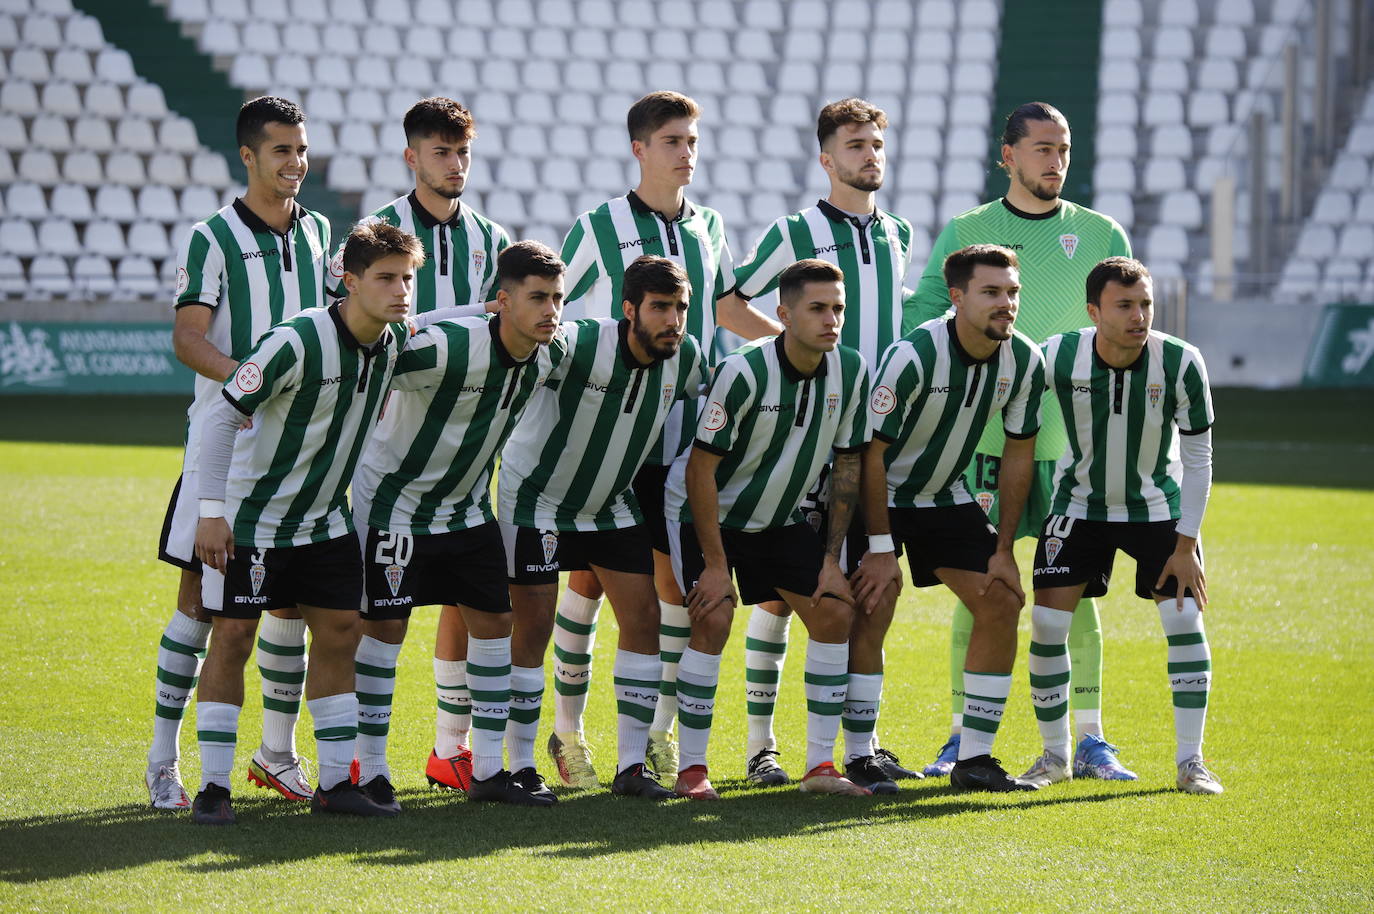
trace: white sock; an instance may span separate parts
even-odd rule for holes
[[[507,727],[511,700],[511,638],[479,639],[468,635],[467,673],[472,702],[472,724],[473,778],[487,780],[502,770],[503,757],[502,748]]]
[[[178,611],[173,615],[163,633],[157,654],[156,695],[153,738],[148,754],[149,765],[174,762],[179,758],[179,735],[186,707],[196,686],[211,628],[211,623],[197,621]]]
[[[1176,601],[1167,600],[1157,605],[1168,644],[1168,671],[1173,700],[1177,744],[1176,764],[1201,753],[1209,694],[1212,681],[1210,648],[1205,635],[1202,615],[1192,597],[1184,597],[1181,612]]]
[[[262,679],[263,729],[262,745],[273,761],[282,761],[296,756],[295,727],[299,717],[308,660],[306,649],[306,626],[303,619],[282,619],[268,613],[263,615],[258,631],[257,660]]]
[[[773,730],[774,709],[787,648],[790,620],[790,616],[776,616],[755,605],[752,609],[747,629],[745,648],[746,708],[748,724],[747,758],[751,758],[763,749],[776,749],[776,740]]]
[[[849,642],[835,644],[808,640],[805,667],[805,689],[808,709],[807,718],[807,773],[826,761],[833,764],[835,744],[847,691]]]
[[[318,757],[318,784],[321,791],[328,790],[348,779],[348,770],[356,750],[358,704],[354,692],[346,692],[306,701],[313,719]]]
[[[436,728],[434,751],[439,758],[451,758],[458,754],[460,748],[467,745],[471,716],[469,691],[466,677],[465,660],[452,661],[435,658],[433,662],[437,697]]]
[[[509,757],[510,771],[517,772],[528,767],[534,767],[534,751],[544,688],[544,667],[523,667],[511,665],[511,699],[506,734],[506,745]]]
[[[869,674],[849,673],[848,686],[843,708],[842,723],[845,745],[845,763],[857,758],[874,755],[876,750],[875,730],[882,690],[883,672]]]
[[[202,769],[201,790],[213,783],[226,789],[230,788],[236,741],[238,720],[241,710],[240,706],[224,703],[203,701],[198,703],[197,714],[197,727]]]
[[[1067,643],[1068,633],[1073,613],[1035,604],[1032,611],[1031,639],[1028,662],[1031,695],[1044,749],[1067,761],[1070,757],[1070,739],[1068,703],[1071,674]]]
[[[641,654],[617,649],[614,671],[614,683],[617,705],[618,764],[617,773],[644,762],[649,731],[658,702],[662,664],[658,654]]]
[[[651,728],[651,732],[670,732],[677,715],[676,688],[678,664],[690,637],[690,622],[686,607],[660,600],[660,650],[661,672],[660,694]]]
[[[991,754],[996,734],[1002,720],[1011,685],[1011,674],[975,673],[966,670],[963,675],[965,708],[958,759],[963,760]]]
[[[1074,723],[1076,741],[1080,741],[1090,734],[1100,737],[1104,736],[1101,720],[1101,707],[1091,709],[1072,709],[1072,715]]]
[[[402,645],[388,643],[363,635],[355,654],[355,689],[358,705],[357,750],[360,767],[359,784],[366,784],[379,775],[392,779],[386,759],[387,743],[395,683],[397,661]]]
[[[587,598],[567,587],[560,598],[556,613],[553,637],[554,648],[555,730],[559,732],[583,732],[583,720],[590,680],[593,648],[595,642],[596,620],[602,600]]]
[[[721,660],[721,655],[710,655],[688,647],[683,652],[678,668],[676,696],[679,719],[679,766],[681,771],[697,765],[705,766],[714,710]]]

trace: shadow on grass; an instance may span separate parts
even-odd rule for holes
[[[992,809],[1031,809],[1062,805],[1126,801],[1174,791],[1165,787],[1131,787],[1090,795],[1065,795],[1062,791],[1000,795],[958,793],[942,781],[905,786],[897,797],[861,799],[804,796],[789,788],[766,790],[725,783],[721,802],[705,803],[677,800],[658,806],[605,793],[565,792],[556,808],[529,809],[469,804],[455,795],[413,790],[397,793],[406,810],[395,820],[368,820],[310,815],[306,809],[274,799],[240,794],[235,799],[238,826],[225,828],[196,828],[185,814],[160,813],[132,804],[77,814],[33,817],[5,822],[0,833],[0,881],[34,882],[111,872],[154,863],[183,861],[187,873],[211,873],[275,866],[335,854],[349,854],[368,864],[403,866],[437,861],[477,859],[512,849],[547,858],[579,859],[705,842],[733,843],[821,834],[885,823],[920,823]],[[191,861],[207,853],[222,855],[214,861]]]

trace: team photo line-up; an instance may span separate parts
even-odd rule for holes
[[[1007,195],[951,219],[911,290],[912,225],[875,205],[884,177],[886,114],[858,97],[825,105],[816,132],[829,195],[772,223],[738,264],[719,213],[686,198],[698,154],[698,104],[678,92],[654,91],[627,112],[628,149],[641,168],[637,187],[577,217],[559,251],[520,240],[461,202],[478,133],[472,113],[447,97],[420,99],[403,118],[414,189],[363,219],[336,245],[327,219],[295,202],[309,165],[306,114],[285,98],[257,97],[239,110],[236,134],[248,180],[244,195],[193,226],[180,251],[173,334],[176,356],[197,373],[183,464],[163,525],[158,557],[181,568],[176,608],[157,648],[156,703],[145,781],[153,808],[190,809],[197,824],[234,823],[230,788],[247,661],[256,644],[264,722],[246,779],[319,812],[388,817],[400,814],[386,752],[398,659],[413,607],[440,606],[433,662],[437,709],[426,780],[477,801],[555,805],[535,760],[549,643],[553,641],[553,720],[546,746],[559,783],[586,790],[601,785],[583,729],[599,610],[606,600],[616,618],[614,795],[715,800],[707,759],[723,651],[740,605],[752,606],[745,621],[746,783],[787,784],[772,721],[792,614],[805,625],[806,740],[801,792],[857,796],[898,793],[898,780],[947,776],[959,790],[1032,791],[1072,777],[1135,780],[1102,732],[1101,631],[1095,597],[1105,595],[1118,548],[1136,559],[1135,593],[1156,603],[1167,641],[1180,791],[1221,793],[1200,752],[1211,677],[1199,532],[1211,485],[1211,399],[1204,363],[1194,346],[1152,329],[1152,279],[1115,220],[1059,197],[1071,159],[1070,125],[1054,106],[1032,101],[1010,112],[1001,141]],[[878,738],[884,643],[904,581],[902,553],[912,585],[951,590],[950,736],[928,766],[909,769]],[[1035,535],[1028,678],[1044,751],[1019,778],[991,755],[1010,691],[1024,593],[1013,544]],[[193,801],[179,773],[181,721],[194,691],[202,777]],[[294,743],[303,698],[313,719],[318,763],[313,779]],[[776,291],[776,309],[753,304]]]

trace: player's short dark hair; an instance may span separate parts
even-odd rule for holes
[[[829,262],[817,259],[805,259],[793,263],[780,274],[778,290],[780,303],[789,308],[794,306],[799,298],[805,285],[812,282],[844,282],[844,275],[838,267]]]
[[[345,243],[342,256],[343,270],[361,277],[371,265],[383,258],[395,255],[407,255],[417,267],[424,262],[426,255],[420,239],[414,235],[383,221],[359,222],[350,232]]]
[[[1009,249],[995,244],[973,244],[955,251],[948,255],[943,264],[943,274],[947,288],[956,288],[967,292],[968,286],[977,265],[985,265],[1000,268],[1010,268],[1019,270],[1019,262],[1015,253]]]
[[[885,130],[889,124],[885,112],[862,98],[850,97],[828,104],[822,108],[818,117],[817,128],[818,143],[823,146],[828,139],[835,134],[841,125],[874,123],[879,129]]]
[[[532,276],[551,279],[564,275],[566,267],[557,254],[545,244],[532,240],[524,240],[511,245],[501,252],[497,259],[497,286],[509,292],[512,286]]]
[[[690,289],[690,278],[680,265],[664,257],[645,255],[636,259],[625,269],[622,286],[622,299],[631,303],[637,311],[647,293],[672,294],[683,288]]]
[[[643,96],[630,107],[627,116],[627,128],[631,140],[648,142],[653,133],[669,121],[681,118],[700,119],[701,109],[697,102],[688,96],[672,91],[656,91]]]
[[[1029,132],[1029,123],[1033,121],[1052,121],[1060,124],[1067,129],[1069,125],[1065,116],[1053,106],[1044,102],[1036,101],[1023,104],[1014,109],[1008,117],[1004,129],[1002,140],[1003,145],[1014,145]]]
[[[1115,256],[1103,260],[1094,266],[1088,275],[1085,284],[1086,302],[1099,306],[1101,294],[1108,282],[1114,281],[1124,286],[1132,286],[1144,279],[1150,278],[1150,274],[1144,264],[1137,260],[1121,256]]]
[[[476,134],[475,122],[470,111],[456,101],[446,97],[430,97],[419,100],[408,110],[403,119],[403,126],[408,145],[414,145],[417,141],[437,136],[443,141],[455,143],[474,138]]]
[[[246,146],[255,151],[266,135],[265,126],[269,123],[280,123],[290,126],[302,124],[306,119],[304,112],[297,104],[284,98],[273,96],[261,96],[243,104],[238,114],[236,122],[236,141],[240,147]]]

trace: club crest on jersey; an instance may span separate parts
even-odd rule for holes
[[[253,362],[245,362],[237,371],[235,375],[235,384],[243,394],[250,394],[259,390],[263,379],[261,370]]]
[[[662,386],[662,405],[665,409],[672,403],[675,390],[675,384],[669,383]]]
[[[343,263],[343,250],[341,248],[330,261],[329,268],[331,276],[337,279],[342,278],[345,271]]]
[[[1055,560],[1062,548],[1063,544],[1063,539],[1053,536],[1045,539],[1045,550],[1047,565],[1051,567],[1055,566]]]
[[[871,410],[878,415],[885,415],[889,413],[895,408],[896,400],[895,392],[890,388],[884,385],[877,388],[874,392],[871,401]]]
[[[473,265],[474,271],[481,273],[485,263],[485,251],[477,250],[472,252]]]
[[[1079,240],[1078,236],[1074,234],[1065,234],[1060,236],[1058,240],[1068,259],[1073,259]]]
[[[819,534],[823,518],[819,511],[814,509],[807,512],[805,516],[806,521],[811,527],[815,531]]]
[[[1147,385],[1147,395],[1149,399],[1151,407],[1157,407],[1162,396],[1163,389],[1163,385],[1159,383],[1152,383]]]
[[[189,286],[189,275],[187,271],[184,267],[178,267],[177,274],[176,293],[179,297]]]
[[[839,404],[840,398],[839,393],[829,393],[826,398],[826,411],[827,418],[832,417]]]
[[[725,426],[727,417],[724,405],[716,401],[711,401],[708,407],[704,422],[704,428],[709,431],[713,432],[718,431]]]
[[[264,562],[265,558],[264,552],[260,550],[254,552],[251,558],[252,565],[249,570],[249,578],[254,598],[258,596],[265,581],[266,571]]]
[[[998,378],[996,385],[996,394],[999,399],[1006,396],[1011,386],[1011,378],[1003,376]]]
[[[558,536],[557,531],[544,531],[541,536],[541,545],[546,565],[551,564],[557,551],[558,543]]]
[[[977,493],[976,500],[981,509],[987,514],[990,514],[995,498],[991,492],[983,491]]]
[[[403,566],[394,563],[387,566],[384,571],[386,580],[394,598],[399,595],[399,589],[403,578],[404,570]]]

